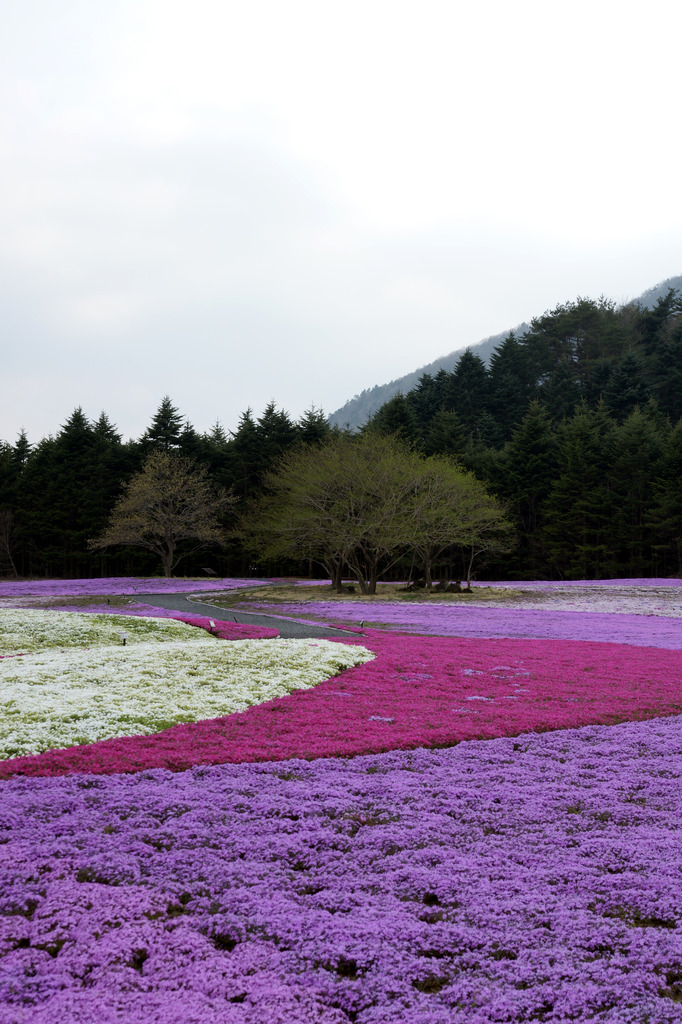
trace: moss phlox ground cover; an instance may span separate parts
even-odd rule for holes
[[[5,652],[24,655],[0,660],[0,758],[10,758],[115,737],[155,733],[180,723],[230,714],[317,683],[372,656],[363,648],[300,640],[238,640],[227,644],[204,631],[170,619],[116,618],[111,616],[28,610],[4,611],[0,611],[0,634]],[[120,628],[124,623],[126,643],[122,644]]]
[[[149,644],[172,642],[212,644],[210,636],[203,629],[191,629],[186,623],[170,618],[143,618],[131,615],[130,621],[123,622],[108,614],[75,614],[63,611],[28,609],[0,609],[0,656],[40,652],[50,649],[108,647],[122,644],[121,633],[126,633],[126,645],[134,646],[141,642]]]
[[[472,635],[449,636],[442,617],[422,618],[417,604],[408,606],[410,635],[364,628],[335,650],[369,649],[375,657],[316,684],[231,715],[0,762],[0,814],[0,1024],[371,1024],[565,1024],[593,1020],[609,1024],[682,1024],[682,660],[679,619],[619,613],[616,586],[607,613],[540,609],[518,634],[486,639],[484,630],[510,629],[512,609],[463,608]],[[62,656],[59,647],[0,661],[2,668]],[[135,653],[132,647],[75,649],[76,658]],[[207,638],[183,646],[188,653],[240,646]],[[217,635],[243,637],[246,627],[216,621]],[[156,658],[172,652],[176,640],[153,644]],[[262,655],[284,642],[268,640],[257,645]],[[192,615],[185,620],[206,629],[210,621]],[[149,611],[140,605],[126,605],[124,615]],[[355,604],[354,619],[371,617]],[[115,634],[128,623],[117,616]]]
[[[488,1024],[492,1021],[604,1021],[610,1024],[672,1024],[681,1020],[682,944],[682,875],[678,835],[682,820],[682,729],[679,717],[461,745],[447,750],[398,752],[356,759],[200,768],[174,775],[160,771],[106,778],[18,779],[4,784],[0,823],[5,855],[0,862],[0,1023],[105,1024],[123,1019],[141,1024],[346,1024]]]
[[[15,598],[29,596],[60,596],[83,597],[101,595],[121,595],[206,592],[236,589],[253,586],[269,582],[265,580],[228,578],[220,579],[204,579],[153,577],[113,577],[96,579],[0,581],[0,598]]]
[[[98,744],[15,759],[0,765],[0,778],[16,773],[35,775],[80,772],[104,773],[137,771],[157,767],[181,770],[200,764],[352,755],[421,746],[444,746],[470,739],[485,739],[537,730],[562,729],[679,713],[682,709],[682,653],[662,649],[570,641],[526,640],[493,640],[485,643],[469,638],[419,637],[364,630],[357,640],[331,645],[338,650],[352,650],[356,642],[376,655],[373,660],[344,671],[308,690],[300,690],[228,717],[177,726],[156,735],[106,740]],[[265,641],[264,651],[276,641]]]
[[[682,650],[682,627],[678,617],[667,616],[651,617],[634,614],[617,614],[595,611],[583,612],[571,611],[443,604],[391,602],[322,602],[279,604],[275,607],[277,614],[301,619],[306,618],[321,622],[343,624],[364,622],[377,626],[381,625],[417,634],[487,639],[491,638],[566,639],[586,641],[598,641]],[[256,600],[240,603],[240,609],[265,612],[270,606]]]

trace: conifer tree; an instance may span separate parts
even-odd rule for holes
[[[515,337],[515,333],[511,332],[495,350],[491,358],[489,375],[490,397],[490,409],[501,430],[501,435],[504,441],[509,439],[514,428],[519,425],[534,394],[534,381],[526,351]]]
[[[656,502],[652,482],[660,474],[666,442],[665,434],[647,411],[636,407],[614,434],[613,463],[610,474],[610,485],[613,493],[615,510],[611,528],[615,544],[619,547],[620,573],[633,577],[645,575],[650,570],[651,544],[650,522]]]
[[[540,401],[534,400],[519,426],[502,452],[502,496],[506,499],[510,509],[514,511],[516,520],[521,530],[521,540],[519,555],[523,562],[522,570],[524,578],[540,578],[547,568],[547,556],[543,531],[544,523],[544,504],[551,490],[556,471],[556,440],[549,415]]]
[[[232,435],[229,448],[228,458],[229,474],[236,494],[241,498],[253,493],[257,488],[265,468],[262,439],[250,408],[240,415],[238,428]]]
[[[611,535],[611,524],[614,508],[608,477],[613,458],[613,439],[617,424],[609,417],[602,403],[598,410],[591,410],[584,402],[573,416],[559,427],[557,441],[557,474],[545,505],[545,529],[547,544],[554,566],[562,576],[583,579],[613,575],[617,568]]]
[[[418,433],[418,424],[411,406],[402,393],[398,393],[385,403],[370,420],[365,429],[376,431],[385,435],[393,435],[401,437],[404,441],[411,442],[415,441]]]
[[[605,397],[609,411],[613,417],[622,423],[633,411],[635,407],[645,405],[649,398],[651,393],[645,377],[643,363],[635,351],[631,350],[618,362],[613,366],[605,392]]]
[[[296,425],[297,429],[297,438],[301,443],[313,445],[325,443],[331,436],[332,432],[323,411],[312,406],[309,410],[306,410]]]
[[[169,396],[165,394],[158,409],[154,415],[151,423],[141,438],[141,443],[145,451],[156,449],[167,451],[180,448],[182,435],[184,427],[183,419],[177,407],[173,405]]]
[[[575,365],[563,359],[550,375],[541,392],[542,400],[550,413],[555,424],[573,416],[576,406],[580,403],[581,397],[580,389],[577,378]]]
[[[482,359],[467,349],[460,358],[451,377],[450,386],[450,407],[456,411],[467,432],[474,433],[477,422],[484,412],[488,410],[490,384],[487,369]]]
[[[431,422],[423,444],[423,450],[428,455],[445,455],[454,458],[460,457],[466,446],[467,440],[466,433],[457,412],[441,408],[436,413]]]
[[[298,440],[297,428],[286,411],[277,409],[274,401],[269,403],[257,421],[257,432],[261,445],[261,459],[264,471],[269,469],[282,454]]]
[[[657,571],[664,575],[671,573],[677,576],[682,576],[682,419],[680,419],[666,438],[659,466],[659,474],[653,485],[652,501],[645,514],[646,525],[651,529],[653,537],[653,552]]]

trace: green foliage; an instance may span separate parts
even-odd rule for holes
[[[561,424],[557,437],[557,466],[545,509],[547,546],[553,567],[562,575],[582,579],[613,575],[616,566],[612,541],[612,519],[615,498],[609,485],[609,474],[613,459],[614,437],[618,429],[603,406],[593,411],[583,404],[572,418]]]
[[[172,403],[170,398],[167,394],[162,400],[160,406],[155,414],[149,427],[142,437],[141,442],[144,450],[158,449],[166,451],[179,448],[181,444],[181,438],[183,431],[183,421],[178,409]]]
[[[620,308],[605,299],[568,302],[533,319],[524,335],[495,338],[489,370],[477,355],[467,350],[452,369],[421,373],[408,393],[394,396],[376,412],[363,433],[393,443],[396,435],[411,452],[410,459],[445,456],[454,473],[470,473],[504,504],[518,540],[510,551],[486,549],[487,571],[499,577],[559,576],[582,577],[682,574],[682,455],[682,295],[661,289],[651,310],[634,303]],[[332,451],[341,437],[352,447],[350,433],[330,428],[322,411],[311,407],[297,423],[272,401],[257,419],[249,408],[230,435],[217,423],[207,434],[199,434],[166,395],[139,442],[125,442],[104,413],[93,423],[77,408],[55,434],[32,446],[23,430],[14,444],[0,442],[0,572],[6,575],[75,576],[146,573],[153,570],[155,556],[142,547],[88,548],[87,539],[102,534],[124,487],[152,452],[174,453],[189,458],[217,490],[231,491],[243,506],[271,493],[273,471],[304,444],[311,459],[313,450]],[[185,564],[195,574],[207,565],[222,573],[248,573],[250,552],[237,538],[225,555],[216,545],[200,556],[188,555]],[[313,548],[273,543],[267,548],[271,571],[312,572]],[[364,553],[356,570],[370,580],[373,556]],[[412,541],[412,554],[426,571],[425,558]],[[383,553],[375,564],[384,570],[394,556]],[[456,544],[443,556],[451,563]],[[337,476],[338,493],[344,493],[344,482]]]
[[[161,559],[165,576],[169,577],[186,552],[183,542],[191,541],[197,546],[224,543],[225,538],[220,525],[220,515],[233,504],[233,497],[224,493],[218,493],[211,484],[204,468],[197,468],[190,460],[176,452],[157,449],[147,456],[141,470],[130,479],[111,513],[108,525],[100,537],[89,542],[89,547],[94,550],[120,545],[145,548]]]
[[[264,558],[291,556],[316,559],[324,565],[338,590],[345,567],[353,573],[363,593],[375,593],[378,575],[401,557],[410,554],[421,563],[429,584],[434,560],[455,546],[466,546],[470,565],[476,556],[496,544],[508,527],[497,501],[486,493],[484,486],[445,457],[426,459],[398,437],[370,429],[357,436],[339,435],[322,446],[297,448],[286,455],[266,480],[266,493],[249,506],[240,524],[251,548]]]

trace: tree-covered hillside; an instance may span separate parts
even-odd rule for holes
[[[488,367],[493,352],[511,331],[507,330],[470,346],[461,345],[453,351],[427,364],[404,376],[386,383],[367,388],[329,415],[329,423],[343,428],[359,429],[391,398],[399,393],[406,394],[418,384],[420,378],[425,374],[435,376],[441,369],[451,373],[467,347],[484,361]],[[634,303],[645,308],[651,308],[671,289],[682,290],[682,275],[668,279],[649,289],[637,298]],[[513,328],[513,332],[517,339],[522,338],[530,326],[525,322]]]
[[[383,404],[363,430],[398,436],[435,468],[446,458],[463,473],[473,474],[500,503],[515,532],[507,551],[488,552],[476,571],[487,578],[583,578],[682,575],[682,295],[668,288],[648,307],[636,302],[620,308],[608,300],[576,299],[534,319],[520,338],[511,333],[496,344],[488,364],[471,350],[464,353],[452,370],[423,373],[414,387]],[[215,544],[184,558],[181,572],[244,575],[255,570],[249,548],[235,526],[248,502],[256,507],[281,459],[300,445],[320,445],[345,432],[330,426],[322,412],[314,408],[297,421],[271,403],[257,419],[249,409],[229,436],[218,423],[208,433],[198,433],[166,396],[140,439],[126,443],[104,413],[93,423],[77,408],[56,433],[32,447],[22,431],[14,442],[0,442],[0,576],[75,577],[158,573],[158,558],[140,546],[97,548],[88,542],[106,535],[116,503],[154,451],[180,453],[215,491],[228,497],[214,536],[231,536],[227,549]],[[262,574],[319,573],[319,564],[273,554],[256,568]],[[457,550],[444,546],[441,563],[433,566],[434,577],[458,578]],[[412,563],[396,561],[393,570],[397,578],[408,574]]]
[[[451,373],[424,374],[415,389],[394,397],[380,408],[365,428],[399,434],[427,454],[449,454],[478,475],[506,505],[516,524],[519,544],[515,553],[499,570],[521,576],[603,577],[682,573],[682,297],[671,288],[648,309],[638,304],[617,308],[613,302],[578,299],[534,319],[521,340],[511,334],[495,349],[488,368],[480,357],[467,350]]]

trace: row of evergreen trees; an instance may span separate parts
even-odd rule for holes
[[[487,575],[511,578],[682,575],[682,299],[671,290],[651,311],[636,305],[618,308],[611,302],[580,299],[535,319],[522,339],[510,335],[493,354],[489,368],[471,352],[465,352],[452,373],[424,374],[415,389],[386,403],[363,429],[398,434],[426,454],[448,454],[477,475],[504,503],[517,528],[517,543],[509,554],[484,567]],[[243,412],[237,429],[229,436],[218,423],[209,433],[197,433],[166,396],[141,439],[125,443],[105,414],[92,424],[77,408],[58,432],[31,448],[23,431],[14,444],[0,442],[0,574],[67,577],[155,573],[158,567],[144,552],[128,550],[91,554],[86,541],[100,534],[123,485],[152,449],[177,450],[207,468],[214,483],[243,499],[257,497],[265,474],[296,443],[322,444],[332,432],[322,412],[313,408],[297,421],[271,403],[259,418]],[[184,572],[200,573],[205,566],[223,574],[248,574],[249,556],[236,542],[227,552],[213,551],[184,562]],[[272,572],[301,571],[304,567],[284,565],[261,567]]]
[[[518,545],[509,557],[488,570],[529,579],[545,576],[580,578],[682,574],[682,298],[671,289],[651,310],[635,304],[618,308],[610,301],[578,299],[534,320],[521,340],[510,334],[493,353],[489,369],[472,351],[465,352],[453,371],[424,376],[408,395],[397,395],[378,410],[367,426],[402,436],[427,453],[448,453],[481,478],[506,506],[517,527]]]
[[[59,578],[158,573],[154,558],[138,550],[109,551],[95,555],[87,550],[87,540],[101,534],[124,482],[139,470],[146,456],[154,449],[178,451],[207,468],[214,483],[242,499],[256,494],[264,473],[274,465],[280,455],[295,444],[322,442],[331,432],[322,411],[311,409],[297,423],[271,403],[257,420],[249,410],[242,414],[237,430],[229,437],[218,423],[209,433],[198,433],[181,415],[168,396],[164,398],[148,429],[139,440],[125,442],[104,413],[92,424],[79,408],[74,411],[55,436],[47,437],[32,449],[23,430],[14,445],[0,442],[0,574]],[[248,572],[248,557],[236,544],[230,552],[213,551],[182,564],[187,573],[201,573],[205,566],[223,574]]]
[[[543,402],[554,425],[571,416],[580,402],[594,409],[601,403],[619,424],[636,408],[654,397],[661,413],[676,422],[682,415],[682,298],[671,289],[651,310],[635,305],[618,308],[610,301],[579,299],[531,321],[530,329],[518,340],[512,332],[494,351],[488,368],[480,357],[467,349],[451,373],[441,369],[436,375],[423,374],[414,390],[394,396],[375,413],[370,422],[384,431],[398,432],[427,451],[448,451],[458,456],[471,439],[497,449],[507,442],[533,400]]]

